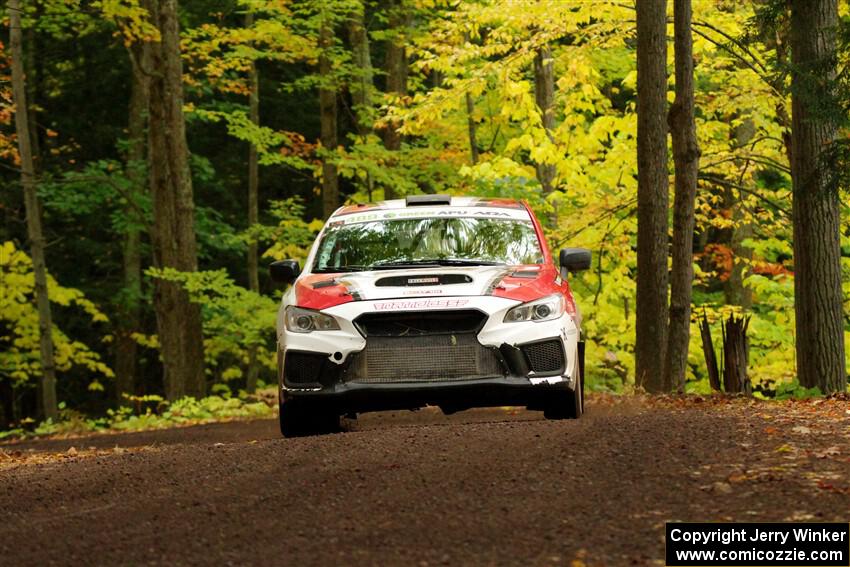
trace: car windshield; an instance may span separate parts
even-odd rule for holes
[[[543,254],[531,221],[466,218],[422,218],[412,219],[387,220],[332,226],[327,229],[321,241],[313,268],[313,272],[332,272],[390,268],[398,266],[415,267],[427,267],[434,265],[534,264],[543,262]]]

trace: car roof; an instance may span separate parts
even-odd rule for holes
[[[416,211],[420,206],[425,214],[425,208],[429,211],[436,209],[459,209],[484,208],[520,211],[527,212],[526,206],[521,201],[503,198],[484,198],[474,197],[436,196],[429,195],[418,197],[381,201],[370,203],[343,206],[333,213],[332,218],[358,213],[401,210]]]

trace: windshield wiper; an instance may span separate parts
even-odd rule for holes
[[[312,270],[313,273],[343,273],[354,272],[367,271],[372,268],[368,266],[356,265],[344,265],[342,266],[328,266],[321,268],[317,268]]]
[[[446,258],[437,258],[435,259],[404,260],[380,262],[373,265],[371,269],[390,269],[400,267],[422,267],[445,266],[482,266],[505,265],[505,262],[499,262],[483,260]]]

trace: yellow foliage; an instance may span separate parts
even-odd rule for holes
[[[18,382],[25,382],[39,375],[41,371],[38,316],[34,301],[34,277],[31,259],[11,241],[0,243],[0,344],[5,345],[0,351],[0,373]],[[84,367],[94,374],[109,378],[114,376],[113,371],[103,362],[98,354],[81,342],[70,340],[55,323],[52,330],[56,368],[60,371],[66,371],[75,366]],[[60,286],[52,277],[48,276],[48,295],[51,302],[57,305],[78,307],[89,316],[92,323],[108,322],[108,318],[78,290]],[[96,380],[92,388],[103,387]]]

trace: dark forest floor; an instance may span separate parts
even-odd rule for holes
[[[130,434],[42,440],[0,445],[0,555],[3,565],[95,564],[442,565],[590,565],[663,564],[665,521],[846,521],[850,518],[850,403],[843,399],[772,403],[716,397],[649,398],[591,396],[587,414],[579,421],[546,422],[539,413],[506,409],[476,410],[445,417],[437,411],[372,414],[352,423],[346,433],[290,440],[280,439],[274,420],[235,422]]]

